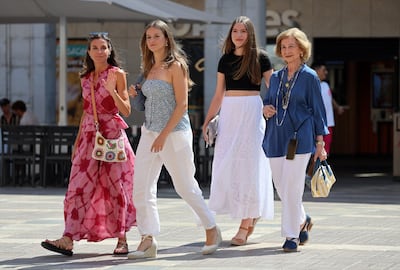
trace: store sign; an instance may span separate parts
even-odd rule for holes
[[[266,15],[266,36],[269,37],[273,37],[277,36],[280,32],[288,28],[295,27],[300,27],[299,22],[298,24],[297,19],[299,16],[299,12],[295,10],[286,10],[281,13],[271,10],[267,10]]]
[[[292,27],[300,27],[297,20],[300,14],[299,11],[293,10],[285,10],[281,13],[273,10],[266,10],[266,37],[275,37],[277,34],[285,29]],[[187,37],[203,37],[205,30],[206,24],[192,24],[186,23],[182,24],[180,23],[178,24],[174,24],[170,26],[175,36],[180,38]]]

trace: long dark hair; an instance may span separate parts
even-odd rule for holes
[[[110,51],[110,55],[107,60],[107,63],[112,66],[121,67],[115,50],[114,49],[110,38],[109,38],[107,33],[91,33],[89,36],[87,46],[87,50],[86,55],[83,61],[83,67],[79,74],[81,78],[86,76],[88,74],[95,70],[94,62],[93,61],[89,55],[89,53],[91,46],[92,41],[97,39],[101,39],[105,40]]]
[[[235,50],[235,46],[232,40],[232,31],[235,24],[240,23],[244,25],[247,31],[247,41],[244,46],[243,54],[241,64],[237,70],[234,73],[233,79],[238,80],[246,74],[248,75],[252,83],[259,85],[261,82],[261,70],[259,60],[259,51],[257,47],[254,25],[248,17],[244,16],[238,16],[232,23],[227,36],[223,45],[222,50],[224,54],[230,54]]]

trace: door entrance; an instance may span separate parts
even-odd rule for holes
[[[335,128],[332,145],[331,154],[376,155],[392,156],[393,152],[393,113],[399,110],[399,66],[398,62],[399,44],[399,39],[366,39],[314,39],[314,61],[325,62],[328,70],[328,76],[334,98],[342,105],[347,105],[349,109],[341,115],[335,115]],[[335,49],[331,50],[333,45]]]

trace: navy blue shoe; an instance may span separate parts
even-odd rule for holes
[[[313,223],[310,216],[306,215],[306,220],[302,228],[301,229],[299,236],[299,245],[303,245],[308,241],[309,237],[309,236],[308,232],[312,230],[311,229],[313,225]]]
[[[286,252],[297,252],[298,243],[299,239],[297,238],[293,238],[289,239],[286,239],[285,243],[283,245],[283,250]]]

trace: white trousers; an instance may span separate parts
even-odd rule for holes
[[[192,147],[193,135],[191,130],[183,131],[178,131],[170,133],[166,140],[163,150],[157,153],[151,152],[151,147],[159,133],[147,130],[143,125],[135,160],[134,183],[133,199],[136,210],[137,224],[140,235],[158,235],[160,232],[160,224],[159,215],[157,207],[157,183],[163,164],[169,172],[176,191],[180,197],[186,201],[200,220],[205,229],[211,229],[216,225],[214,216],[208,208],[202,194],[197,181],[194,177],[195,173],[194,156]]]
[[[294,160],[287,160],[285,156],[283,157],[269,158],[270,162],[273,181],[278,194],[280,198],[282,207],[281,222],[281,236],[288,238],[299,238],[300,226],[305,221],[306,216],[302,201],[304,191],[305,179],[305,175],[307,164],[311,155],[310,153],[306,154],[296,154]]]

